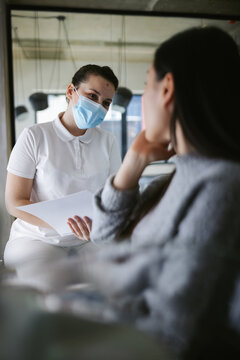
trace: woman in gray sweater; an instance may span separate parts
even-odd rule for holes
[[[105,186],[96,196],[91,240],[98,244],[110,242],[109,246],[103,248],[93,268],[93,273],[108,300],[121,316],[133,320],[140,328],[148,330],[169,341],[176,350],[185,354],[185,358],[201,359],[211,351],[211,355],[238,354],[237,335],[234,325],[235,304],[231,301],[239,271],[240,241],[240,144],[238,126],[240,118],[239,104],[240,98],[240,61],[237,46],[230,36],[219,29],[210,27],[191,29],[174,36],[157,49],[153,64],[148,73],[147,83],[143,98],[146,129],[135,139],[115,177],[109,178]],[[155,180],[143,193],[139,192],[138,183],[144,168],[152,161],[168,159],[175,152],[176,169],[173,174]]]

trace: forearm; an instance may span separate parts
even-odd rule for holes
[[[115,238],[116,237],[120,237],[124,230],[128,226],[128,222],[133,220],[134,216],[134,210],[140,199],[138,183],[143,171],[150,162],[162,159],[167,159],[171,154],[164,145],[156,143],[153,144],[148,142],[145,137],[145,133],[143,130],[137,137],[132,144],[125,157],[121,166],[113,180],[109,179],[106,183],[102,191],[95,196],[95,211],[93,219],[93,228],[91,238],[95,241],[102,241]]]
[[[28,200],[19,200],[14,203],[15,204],[10,204],[6,202],[6,207],[9,214],[15,217],[25,221],[33,225],[41,227],[50,228],[51,228],[51,226],[39,218],[35,216],[21,210],[18,210],[17,207],[22,206],[33,204],[33,202]]]
[[[145,158],[134,151],[130,149],[126,155],[122,164],[113,181],[113,185],[116,189],[121,190],[129,190],[133,189],[138,186],[138,183],[142,173],[145,168],[147,164],[147,162]]]
[[[47,228],[51,228],[49,225],[39,218],[21,210],[17,209],[18,207],[32,204],[32,201],[30,201],[33,183],[33,179],[24,178],[13,174],[10,172],[8,172],[7,177],[5,195],[5,202],[6,208],[9,214],[15,217],[25,221],[33,225]]]

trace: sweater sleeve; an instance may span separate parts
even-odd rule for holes
[[[112,184],[113,176],[108,179],[103,190],[100,190],[95,196],[94,207],[93,226],[91,236],[91,240],[96,243],[100,243],[107,242],[111,240],[115,240],[117,235],[121,236],[122,231],[124,232],[132,222],[135,223],[135,220],[141,217],[142,212],[148,201],[154,198],[160,199],[159,194],[160,196],[172,177],[172,173],[161,175],[152,180],[148,186],[141,193],[139,187],[139,186],[134,189],[126,191],[121,191],[114,188]]]
[[[94,205],[93,226],[91,234],[91,240],[96,243],[100,243],[107,242],[114,240],[118,232],[123,224],[127,221],[128,217],[133,209],[139,198],[139,189],[138,187],[132,190],[125,191],[121,191],[114,188],[112,184],[113,176],[108,178],[103,189],[98,192],[95,196]]]

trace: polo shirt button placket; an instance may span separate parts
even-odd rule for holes
[[[74,143],[76,158],[76,169],[80,170],[81,168],[82,163],[81,158],[81,150],[80,143],[78,139],[76,139],[75,138]]]

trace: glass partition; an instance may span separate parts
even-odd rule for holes
[[[127,110],[127,146],[129,146],[134,138],[142,128],[141,96],[144,90],[144,85],[146,78],[146,73],[151,64],[154,52],[158,45],[175,33],[190,27],[215,25],[230,33],[240,46],[240,22],[191,18],[141,16],[77,13],[48,12],[44,11],[29,11],[11,10],[14,93],[15,119],[15,133],[16,139],[24,128],[35,123],[51,121],[62,111],[66,109],[65,91],[75,71],[83,65],[90,63],[101,65],[109,65],[113,70],[119,79],[120,86],[126,87],[132,91],[133,96]],[[116,134],[121,148],[121,114],[111,109],[106,119],[101,126]],[[46,98],[39,98],[41,109],[36,110],[30,101],[32,94],[44,93]]]

